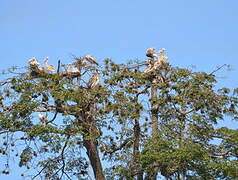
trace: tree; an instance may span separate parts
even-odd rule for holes
[[[219,128],[215,126],[219,121],[230,117],[237,121],[238,116],[237,107],[237,89],[232,91],[227,88],[217,89],[215,73],[223,67],[218,68],[211,73],[197,72],[187,69],[169,66],[164,48],[158,53],[152,47],[146,53],[148,60],[141,62],[133,62],[126,64],[117,64],[107,58],[101,67],[93,56],[77,57],[73,56],[75,62],[68,64],[62,64],[59,60],[57,69],[47,63],[49,59],[45,60],[46,64],[42,67],[36,59],[31,59],[27,69],[20,73],[18,68],[8,69],[10,77],[1,83],[0,132],[3,142],[0,152],[6,159],[6,168],[1,173],[9,174],[9,158],[15,155],[19,162],[19,166],[35,170],[31,178],[39,177],[54,179],[83,179],[88,177],[90,168],[93,170],[95,179],[101,180],[106,179],[155,179],[159,176],[170,179],[233,179],[238,177],[238,133],[237,129]]]

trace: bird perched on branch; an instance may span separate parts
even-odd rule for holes
[[[146,56],[152,58],[154,58],[158,56],[156,52],[155,48],[148,48],[146,51]]]
[[[40,64],[37,60],[36,58],[33,58],[28,61],[30,71],[30,75],[32,76],[36,76],[40,74],[39,73],[43,72],[43,68],[40,66],[38,65]]]
[[[142,73],[144,74],[148,73],[154,70],[153,68],[154,64],[153,60],[147,60],[147,69]]]
[[[77,68],[69,68],[65,70],[67,71],[65,72],[70,73],[80,73],[79,69]]]
[[[88,88],[92,88],[96,87],[99,83],[100,76],[98,72],[95,72],[89,79],[89,80],[87,84]]]
[[[48,122],[48,121],[45,116],[40,113],[38,113],[38,116],[43,126],[46,126]]]
[[[36,58],[33,58],[29,60],[28,63],[30,66],[38,66],[39,64],[39,63]]]
[[[89,55],[88,55],[84,57],[85,59],[86,60],[92,64],[94,64],[99,65],[95,58],[93,56]]]
[[[159,60],[161,64],[165,64],[168,63],[168,57],[165,55],[164,54],[165,50],[163,53],[160,53],[159,58]]]
[[[53,72],[57,72],[56,71],[53,65],[49,65],[48,63],[49,59],[47,56],[44,60],[45,64],[43,68],[44,68],[45,71],[49,73]]]
[[[148,66],[147,64],[148,68],[142,73],[144,74],[149,73],[153,71],[161,69],[162,65],[168,63],[168,57],[163,54],[166,52],[166,48],[165,50],[164,48],[159,51],[159,56],[156,52],[155,48],[150,48],[146,50],[146,56],[152,58],[153,58],[153,60],[149,59],[148,61],[147,59]],[[155,58],[157,59],[154,59]]]

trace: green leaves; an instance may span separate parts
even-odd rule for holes
[[[26,166],[28,162],[32,160],[33,156],[33,152],[32,148],[28,147],[27,146],[24,150],[23,148],[22,154],[21,152],[19,166],[22,167],[22,166]]]
[[[103,157],[107,164],[108,179],[125,178],[130,179],[147,176],[154,173],[169,179],[213,179],[236,179],[238,148],[237,129],[221,128],[216,128],[216,124],[221,120],[225,120],[227,114],[238,120],[238,113],[237,108],[238,104],[237,89],[233,90],[226,87],[216,90],[216,75],[203,72],[194,72],[189,69],[174,67],[166,63],[153,70],[147,73],[143,70],[154,64],[152,59],[145,62],[133,62],[129,64],[118,64],[106,58],[104,67],[97,68],[85,65],[80,68],[81,74],[76,76],[68,76],[65,72],[53,73],[42,72],[34,75],[26,73],[13,77],[1,85],[0,93],[0,134],[6,134],[5,143],[0,149],[2,154],[10,153],[8,146],[12,143],[20,149],[19,166],[32,167],[28,164],[34,163],[42,167],[45,178],[56,179],[60,177],[77,177],[83,178],[87,177],[88,164],[94,165],[96,156]],[[89,76],[96,71],[102,76],[99,85],[94,88],[89,88],[87,84]],[[17,132],[24,133],[23,139],[13,135]],[[91,162],[87,162],[85,148],[86,146],[88,158]],[[63,67],[74,66],[74,63]],[[99,156],[99,147],[102,154]]]

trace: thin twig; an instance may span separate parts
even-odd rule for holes
[[[56,109],[33,109],[34,112],[43,112],[56,111]]]
[[[213,74],[221,69],[226,66],[229,66],[227,64],[223,64],[223,65],[217,68],[208,75],[213,75]]]
[[[65,165],[64,156],[64,152],[67,146],[69,138],[70,138],[70,135],[68,135],[65,143],[60,154],[57,158],[57,160],[60,156],[60,160],[61,159],[63,164],[62,167],[57,170],[51,177],[53,177],[57,174],[58,174],[59,171],[62,171],[62,174],[60,178],[61,180],[63,175],[64,174],[68,175],[64,172]]]
[[[47,122],[49,123],[53,122],[56,118],[58,113],[56,110],[54,117],[49,121]]]
[[[41,169],[32,179],[34,179],[41,174],[44,169],[46,169],[46,168],[48,164],[47,162],[46,166]]]
[[[131,138],[127,138],[119,147],[112,149],[114,150],[106,151],[106,152],[110,154],[111,154],[117,151],[122,149],[123,147],[127,145],[127,143],[131,142],[129,141],[135,138],[133,137],[129,137]]]

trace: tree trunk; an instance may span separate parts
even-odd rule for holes
[[[157,135],[158,135],[158,129],[159,125],[158,124],[158,108],[157,97],[158,99],[157,94],[157,88],[151,88],[151,96],[152,100],[151,107],[151,111],[152,117],[151,115],[152,129],[152,135],[153,137]]]
[[[135,119],[134,132],[134,138],[135,138],[134,140],[133,155],[135,166],[135,170],[137,174],[136,176],[137,178],[135,179],[139,180],[143,180],[143,172],[141,172],[141,165],[139,159],[140,152],[139,149],[140,133],[141,129],[140,131],[140,127],[139,120],[137,119]]]
[[[86,121],[84,123],[84,133],[83,142],[85,149],[86,147],[88,157],[93,170],[95,179],[98,180],[105,180],[105,179],[101,162],[99,155],[98,148],[97,137],[99,136],[98,131],[93,118],[87,118],[87,116],[83,116]]]
[[[96,180],[105,180],[105,179],[102,167],[101,162],[99,155],[99,153],[97,147],[97,141],[95,139],[87,137],[84,137],[84,145],[87,150],[87,154],[89,158],[94,174]]]
[[[151,107],[151,115],[152,131],[152,137],[154,137],[158,135],[159,128],[158,117],[158,105],[157,98],[158,100],[157,92],[157,88],[151,88],[151,96],[152,100]],[[158,169],[156,166],[155,168],[152,168],[154,169],[150,171],[152,172],[148,172],[148,179],[152,180],[156,180]]]

